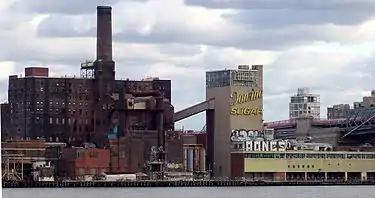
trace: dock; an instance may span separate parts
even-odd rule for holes
[[[32,181],[3,181],[2,186],[4,188],[85,188],[106,187],[110,188],[121,187],[129,187],[133,188],[140,187],[226,187],[267,186],[332,186],[355,185],[375,185],[375,180],[357,181],[257,181],[235,180],[201,180],[179,181],[157,180],[144,180],[140,181],[118,181],[114,182],[106,181],[64,181],[60,182],[48,181],[42,181],[38,182]]]

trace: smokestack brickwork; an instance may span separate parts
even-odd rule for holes
[[[112,61],[112,16],[111,18],[112,12],[112,8],[109,6],[98,6],[97,9],[97,60],[106,61]]]

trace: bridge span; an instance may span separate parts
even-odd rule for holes
[[[335,139],[338,142],[373,142],[375,145],[375,107],[371,108],[364,108],[355,110],[350,112],[346,118],[338,119],[315,119],[311,117],[302,117],[294,119],[271,122],[265,123],[265,126],[275,129],[275,133],[277,137],[282,138],[293,138],[301,136],[314,136],[322,141],[327,142],[327,138]]]

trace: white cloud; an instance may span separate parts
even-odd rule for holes
[[[234,68],[239,64],[265,64],[265,120],[287,119],[288,115],[288,96],[294,94],[297,87],[307,86],[311,87],[311,91],[321,95],[323,107],[337,103],[349,103],[359,100],[374,87],[371,84],[375,76],[375,58],[374,54],[375,44],[375,23],[372,12],[367,8],[361,13],[364,3],[352,6],[352,19],[339,19],[326,17],[311,13],[309,19],[299,18],[293,25],[280,11],[278,16],[270,15],[273,22],[260,26],[262,18],[245,18],[251,16],[263,16],[250,9],[244,10],[247,14],[238,15],[238,0],[214,10],[211,6],[186,6],[182,0],[134,1],[109,1],[113,6],[114,33],[116,39],[114,45],[114,57],[116,61],[117,78],[139,79],[148,76],[156,76],[173,79],[173,102],[178,110],[203,100],[205,86],[204,71],[215,69]],[[59,1],[54,5],[46,4],[36,10],[39,0],[16,1],[3,0],[0,6],[0,36],[4,38],[0,51],[0,65],[3,71],[0,75],[0,80],[6,80],[8,75],[17,74],[23,70],[23,66],[34,65],[49,65],[53,76],[78,75],[80,62],[95,59],[95,4],[88,0],[79,0],[74,4],[87,6],[83,10],[76,9],[68,10],[69,6],[63,5],[66,1]],[[300,2],[291,9],[315,12],[328,7],[341,15],[346,13],[347,6],[344,2],[326,5],[312,6]],[[198,116],[178,124],[190,128],[201,129],[204,124],[204,117]],[[1,87],[4,92],[8,86],[4,82]],[[276,5],[271,9],[278,9]],[[291,6],[285,3],[284,7]]]

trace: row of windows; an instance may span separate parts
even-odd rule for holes
[[[375,159],[375,154],[320,154],[312,154],[292,153],[288,154],[282,153],[247,153],[246,155],[245,153],[245,158],[280,158],[301,159],[306,159],[304,158],[313,159]]]
[[[61,102],[57,101],[53,102],[54,101],[50,101],[49,104],[49,106],[61,106],[61,105],[65,106],[65,102]],[[19,103],[10,103],[10,108],[18,107],[19,108],[23,108],[23,102]],[[88,106],[88,102],[81,102],[77,103],[77,105],[81,106],[86,105],[84,106]],[[37,101],[36,104],[36,106],[44,106],[44,102],[40,101]],[[75,102],[68,102],[69,106],[75,106],[76,104]],[[26,107],[27,107],[31,106],[31,102],[26,102]]]
[[[91,158],[98,158],[99,153],[97,152],[89,152],[89,153],[88,157]],[[85,152],[81,151],[77,151],[77,158],[80,158],[85,156]]]
[[[313,165],[309,166],[311,165],[288,165],[288,168],[299,168],[297,169],[302,168],[311,168],[309,167],[314,168],[316,167]]]

